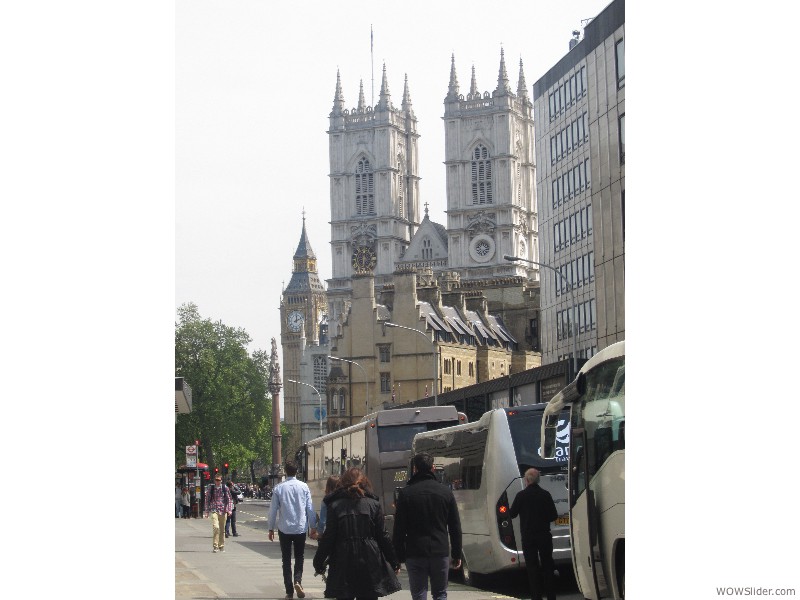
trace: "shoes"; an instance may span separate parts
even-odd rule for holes
[[[284,598],[287,600],[289,600],[293,598],[293,594],[291,593],[287,593]]]
[[[225,551],[224,547],[222,547],[219,549],[221,550],[219,551],[224,553]]]
[[[304,598],[305,594],[302,586],[300,582],[299,581],[294,583],[294,588],[297,594],[298,598]]]
[[[213,548],[213,552],[216,553],[218,552],[218,548],[214,547],[216,548]]]
[[[239,537],[239,534],[238,533],[234,533],[233,536],[234,537]]]
[[[229,536],[229,534],[227,533],[225,533],[225,538],[228,538]]]

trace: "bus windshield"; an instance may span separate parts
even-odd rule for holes
[[[414,436],[419,433],[457,425],[459,424],[457,420],[449,420],[435,422],[407,424],[401,425],[383,426],[378,428],[378,444],[380,452],[390,452],[411,450]]]
[[[570,428],[568,410],[563,411],[560,415],[556,438],[556,450],[555,457],[551,459],[544,459],[539,456],[542,414],[542,410],[507,410],[509,427],[521,475],[530,467],[535,467],[544,473],[565,471],[567,466]]]

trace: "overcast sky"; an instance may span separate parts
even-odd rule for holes
[[[176,58],[176,305],[194,301],[203,316],[245,328],[254,340],[250,348],[269,349],[272,336],[280,343],[279,303],[283,288],[288,282],[305,212],[310,243],[317,256],[320,279],[331,278],[328,118],[333,105],[337,68],[340,72],[346,107],[356,107],[361,79],[367,104],[377,103],[384,62],[393,103],[400,106],[406,74],[420,135],[420,207],[428,201],[431,218],[446,226],[445,196],[443,100],[447,92],[452,53],[455,57],[461,93],[468,93],[473,65],[479,90],[492,92],[496,87],[502,46],[512,90],[516,91],[521,57],[529,94],[535,81],[567,53],[572,33],[607,6],[607,0],[500,2],[401,2],[366,11],[363,5],[317,1],[298,4],[257,1],[217,2],[202,0],[177,1]],[[374,37],[372,56],[370,50],[370,26]]]

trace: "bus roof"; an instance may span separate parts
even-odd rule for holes
[[[580,370],[578,375],[571,384],[577,381],[578,377],[606,361],[611,359],[625,356],[625,340],[615,343],[605,348],[596,354],[587,361]],[[556,394],[549,402],[545,410],[545,416],[560,412],[566,406],[570,404],[574,399],[568,399],[567,386]]]

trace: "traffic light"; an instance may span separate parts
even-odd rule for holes
[[[214,469],[215,476],[219,474],[219,469],[220,468],[216,467]]]
[[[223,474],[227,476],[228,475],[229,465],[226,461],[223,466]]]
[[[208,471],[204,471],[203,473],[204,479],[205,480],[207,481],[210,480],[210,474]]]

